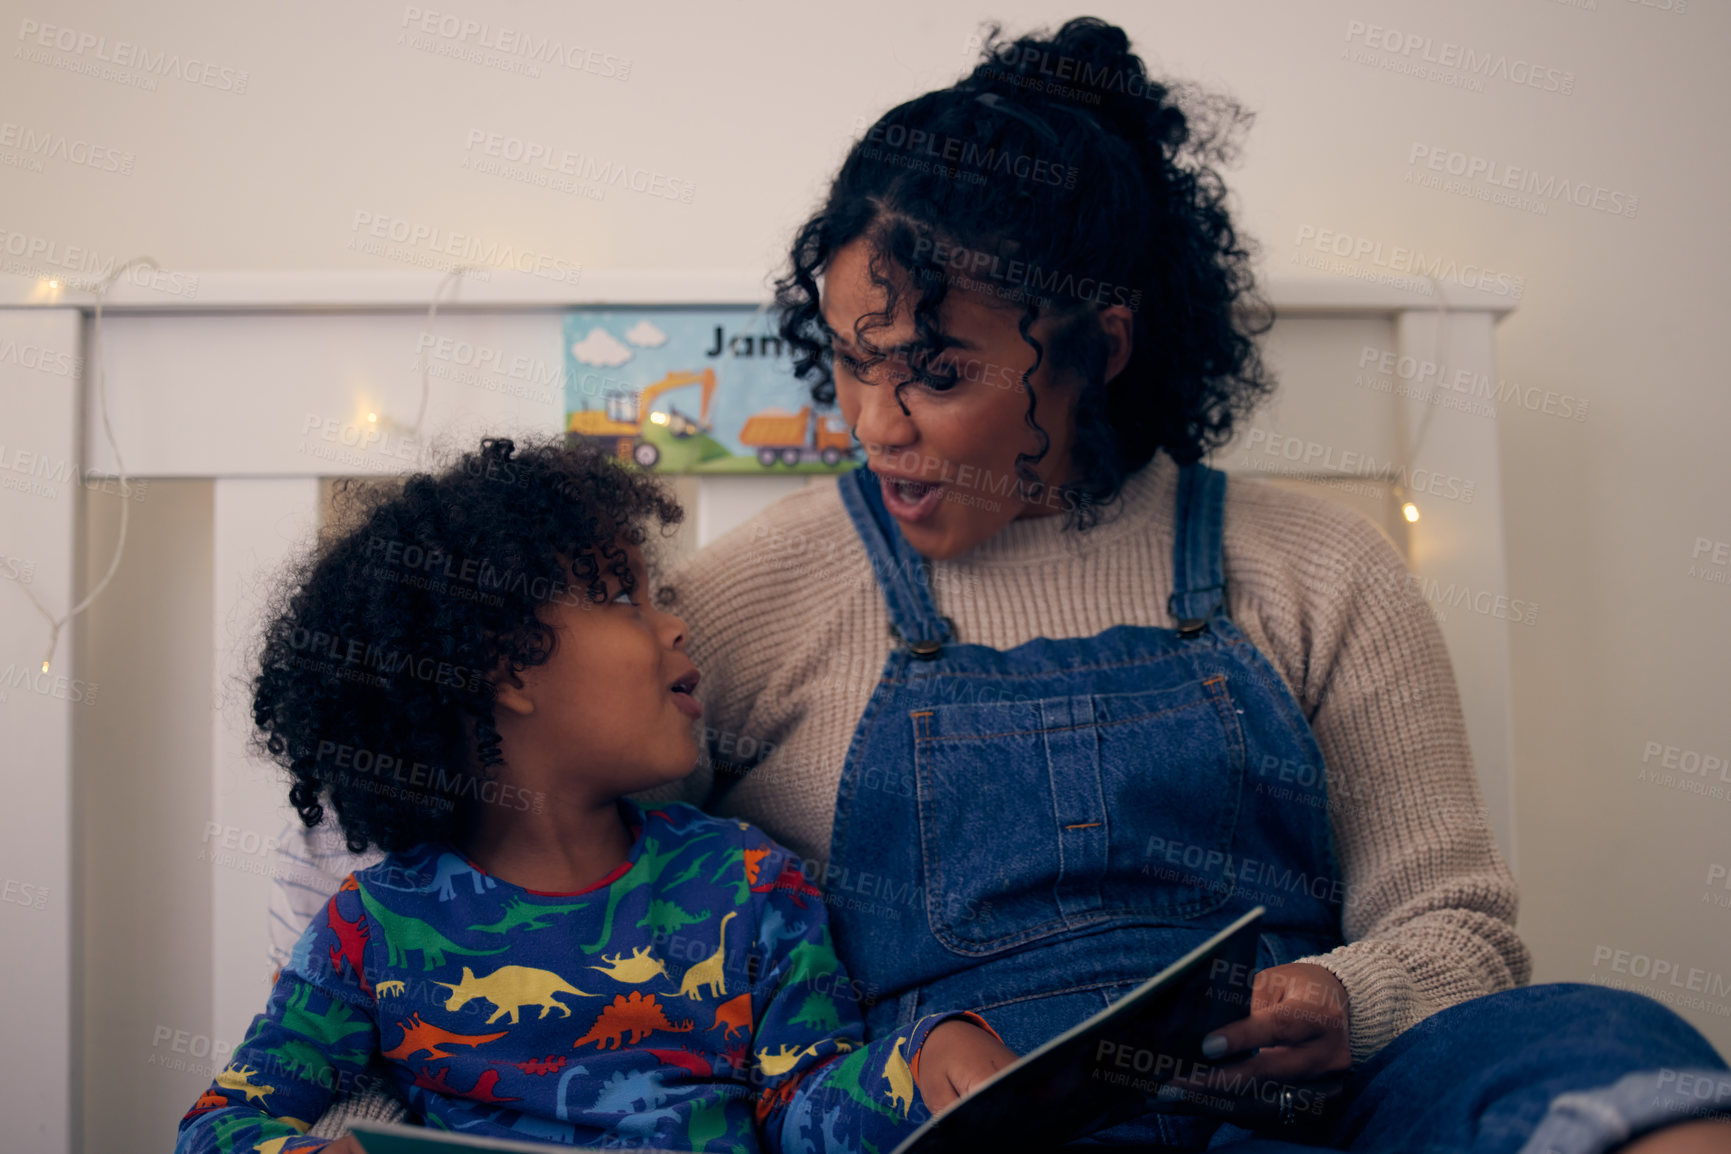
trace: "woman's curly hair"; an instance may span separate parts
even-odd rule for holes
[[[882,359],[866,334],[892,324],[907,289],[916,337],[899,390],[917,379],[936,389],[953,385],[956,373],[934,373],[929,364],[942,349],[937,310],[950,288],[967,288],[1023,307],[1018,329],[1036,356],[1023,381],[1027,424],[1040,436],[1040,452],[1018,455],[1017,472],[1029,485],[1049,443],[1037,421],[1030,376],[1048,353],[1028,329],[1044,313],[1060,321],[1050,351],[1055,369],[1079,371],[1084,383],[1076,413],[1070,524],[1085,529],[1131,474],[1162,449],[1183,465],[1228,442],[1235,423],[1274,388],[1255,341],[1272,323],[1272,311],[1255,290],[1252,245],[1235,231],[1218,168],[1236,159],[1236,138],[1251,118],[1236,102],[1151,79],[1122,29],[1090,17],[1065,23],[1054,36],[1004,40],[996,25],[986,29],[982,63],[954,86],[924,94],[889,111],[851,148],[818,212],[799,229],[776,293],[781,333],[818,405],[835,402],[832,352],[819,307],[819,277],[837,251],[860,238],[870,246],[872,281],[886,293],[886,306],[852,333],[873,364]],[[1134,314],[1134,348],[1129,364],[1109,384],[1103,380],[1107,351],[1095,309],[1101,304],[1126,303]]]
[[[538,665],[550,657],[555,633],[536,611],[549,602],[606,601],[609,576],[628,590],[634,584],[624,543],[644,544],[648,524],[676,525],[683,513],[654,477],[625,467],[593,447],[569,446],[557,438],[519,443],[507,438],[488,438],[440,471],[381,481],[342,480],[336,484],[337,526],[285,574],[269,612],[252,689],[255,747],[290,772],[290,801],[307,827],[318,825],[330,804],[351,850],[402,850],[423,842],[460,840],[481,803],[528,809],[527,796],[502,797],[488,770],[502,762],[493,712],[493,673]]]

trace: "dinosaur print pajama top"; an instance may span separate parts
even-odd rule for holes
[[[626,863],[577,895],[538,893],[489,877],[446,846],[425,845],[350,876],[310,925],[230,1062],[181,1121],[178,1153],[315,1151],[327,1141],[304,1134],[336,1094],[387,1083],[427,1125],[472,1135],[573,1144],[739,1151],[886,1153],[928,1117],[909,1066],[932,1027],[958,1014],[931,1014],[867,1046],[859,1001],[873,993],[848,979],[832,947],[822,895],[805,878],[797,858],[754,827],[677,803],[651,811],[625,799],[636,837]]]

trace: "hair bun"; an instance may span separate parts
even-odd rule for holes
[[[1036,108],[1042,104],[1088,113],[1106,129],[1142,149],[1154,144],[1168,154],[1182,144],[1187,134],[1185,116],[1168,98],[1168,87],[1150,78],[1143,60],[1131,50],[1129,38],[1122,28],[1092,16],[1069,20],[1051,37],[1029,35],[1007,40],[998,25],[989,25],[980,45],[984,59],[959,86],[994,93]]]

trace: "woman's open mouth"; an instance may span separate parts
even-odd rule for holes
[[[885,508],[898,520],[911,523],[916,523],[929,519],[934,513],[943,498],[944,484],[907,479],[880,473],[879,478]]]
[[[701,716],[702,707],[693,694],[700,677],[698,671],[693,670],[674,682],[670,688],[677,706],[691,718],[696,719]]]

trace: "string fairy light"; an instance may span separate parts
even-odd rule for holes
[[[106,357],[102,329],[103,304],[107,293],[120,276],[133,267],[161,268],[151,257],[141,256],[129,260],[110,271],[94,289],[95,300],[91,341],[92,350],[91,369],[96,385],[103,431],[114,459],[121,499],[120,521],[115,549],[107,571],[85,597],[63,615],[56,617],[29,585],[18,583],[35,608],[49,622],[49,637],[41,667],[41,673],[49,673],[61,630],[92,604],[108,585],[117,571],[125,548],[129,524],[130,484],[110,420],[105,368]]]
[[[365,417],[369,425],[380,426],[404,432],[419,454],[422,450],[419,437],[430,399],[430,355],[424,350],[419,357],[421,388],[417,414],[412,425],[406,427],[377,408],[369,409]],[[483,271],[477,266],[453,265],[440,280],[430,302],[424,326],[425,335],[431,336],[438,309],[447,289],[456,284],[465,273]]]
[[[1426,273],[1433,290],[1433,296],[1437,304],[1437,320],[1433,331],[1432,348],[1429,363],[1434,366],[1441,366],[1439,358],[1442,333],[1446,325],[1448,314],[1448,304],[1441,283],[1435,275]],[[1432,418],[1439,406],[1428,403],[1414,436],[1414,444],[1406,455],[1409,477],[1411,467],[1416,463]],[[1414,523],[1419,520],[1420,514],[1418,507],[1398,477],[1393,483],[1394,496],[1401,502],[1402,513],[1408,523]]]
[[[1421,512],[1404,480],[1418,458],[1437,406],[1433,404],[1427,406],[1414,434],[1411,448],[1405,454],[1405,466],[1392,466],[1379,472],[1365,473],[1346,473],[1339,471],[1319,471],[1270,473],[1258,470],[1245,471],[1247,476],[1272,476],[1286,479],[1330,483],[1345,479],[1375,481],[1387,484],[1393,498],[1399,505],[1403,517],[1409,524],[1420,520]],[[1448,304],[1440,281],[1434,274],[1426,274],[1432,286],[1437,321],[1433,334],[1430,364],[1437,366],[1442,334],[1449,314]]]

